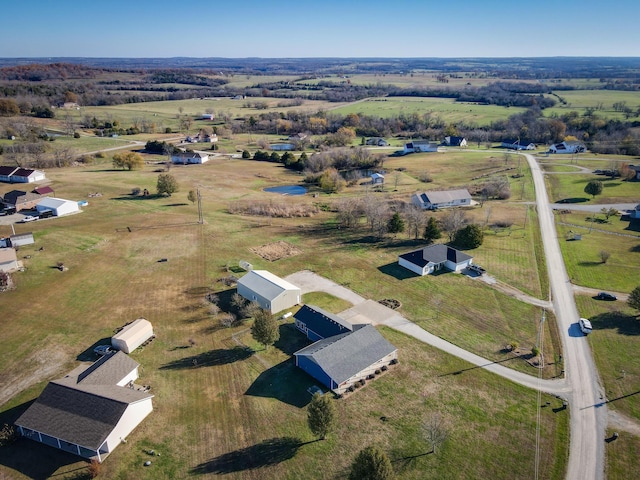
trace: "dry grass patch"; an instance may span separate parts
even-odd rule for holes
[[[301,254],[303,252],[293,245],[284,241],[279,241],[277,242],[263,245],[259,247],[251,248],[250,251],[269,261],[275,261],[292,256]]]

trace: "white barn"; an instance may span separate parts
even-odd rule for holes
[[[555,154],[565,154],[582,153],[586,151],[586,147],[584,143],[577,141],[563,141],[563,142],[556,144],[551,145],[549,152]]]
[[[197,152],[180,152],[171,156],[172,163],[177,164],[201,164],[205,163],[209,161],[209,155],[205,153]]]
[[[154,336],[152,324],[147,320],[143,318],[139,318],[127,325],[115,335],[111,338],[111,343],[114,348],[126,353],[130,353]]]
[[[52,211],[54,216],[61,216],[73,213],[79,212],[80,210],[78,203],[74,201],[51,197],[44,198],[36,204],[36,208],[39,213],[46,211]]]
[[[301,289],[287,281],[265,270],[252,270],[239,279],[237,285],[237,293],[249,301],[254,301],[258,303],[260,307],[273,313],[275,313],[301,303]]]
[[[415,140],[404,145],[403,154],[411,153],[426,152],[438,152],[438,142],[433,141],[421,140]]]
[[[63,378],[50,382],[38,398],[15,422],[19,432],[24,437],[82,457],[102,462],[153,410],[152,401],[153,395],[148,393],[148,388],[137,386],[133,383],[138,377],[139,364],[122,352],[116,352],[104,356],[88,367],[81,367],[69,373]]]

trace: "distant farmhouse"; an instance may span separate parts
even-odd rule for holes
[[[441,143],[445,146],[461,147],[465,147],[467,146],[467,142],[466,138],[457,136],[446,136],[443,142]]]
[[[404,145],[403,154],[425,152],[438,152],[438,142],[425,140],[415,140]]]
[[[380,334],[373,325],[353,325],[337,316],[311,305],[305,305],[294,315],[296,328],[305,334],[314,343],[294,353],[296,365],[335,393],[342,394],[358,382],[364,381],[397,361],[397,349]]]
[[[258,303],[260,307],[273,313],[275,313],[301,303],[301,289],[281,278],[265,270],[251,270],[237,281],[237,293],[249,301],[253,301]]]
[[[586,151],[586,147],[584,143],[577,141],[565,141],[553,145],[549,148],[549,152],[555,154],[565,154],[582,153]]]
[[[49,382],[39,397],[15,422],[19,432],[24,437],[82,457],[102,462],[153,410],[152,401],[153,396],[144,388],[133,383],[138,377],[139,364],[122,352],[115,352],[102,357],[88,367],[80,367],[60,379]]]
[[[191,164],[201,164],[206,163],[209,159],[209,155],[204,153],[196,152],[180,152],[171,155],[171,160],[173,164],[184,164],[182,165]]]
[[[384,139],[380,137],[372,137],[367,139],[366,139],[365,143],[369,146],[380,146],[380,147],[384,146],[388,146],[388,142]]]
[[[444,268],[451,271],[458,272],[472,265],[472,257],[452,247],[442,244],[436,244],[424,248],[400,255],[398,261],[399,265],[421,276],[427,275],[439,271]]]
[[[461,206],[471,206],[471,196],[467,189],[455,189],[457,190],[435,191],[430,191],[414,194],[411,199],[411,203],[423,209],[432,210],[443,208]]]
[[[534,150],[536,147],[534,143],[527,140],[515,139],[508,139],[510,140],[505,140],[501,143],[501,147],[514,150]]]
[[[26,169],[18,167],[0,166],[0,182],[11,183],[31,183],[45,180],[46,177],[44,172],[39,170]]]

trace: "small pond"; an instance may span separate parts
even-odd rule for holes
[[[286,186],[273,187],[265,188],[264,191],[274,193],[278,193],[282,195],[287,195],[291,196],[298,195],[304,195],[307,193],[307,189],[305,187],[294,185]]]

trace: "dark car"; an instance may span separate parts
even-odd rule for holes
[[[614,301],[618,299],[615,295],[605,292],[601,292],[597,294],[595,298],[599,300]]]

